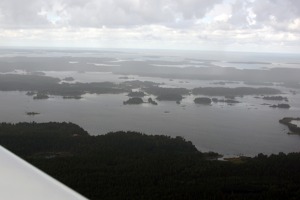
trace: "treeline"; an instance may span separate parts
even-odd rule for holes
[[[199,87],[191,90],[184,88],[172,88],[160,87],[162,84],[149,81],[140,81],[136,80],[132,81],[126,81],[118,84],[110,82],[99,82],[83,83],[79,82],[71,83],[60,83],[61,79],[44,76],[11,74],[0,74],[0,91],[28,91],[27,95],[35,95],[34,99],[47,99],[49,95],[54,95],[63,96],[67,99],[71,98],[80,99],[80,96],[87,93],[102,94],[113,94],[128,93],[129,96],[136,97],[141,97],[149,95],[154,95],[158,101],[176,101],[180,102],[183,98],[183,96],[192,94],[195,95],[218,96],[233,96],[256,95],[270,95],[281,94],[280,90],[272,88],[264,87],[259,88],[243,87],[230,88],[226,87]],[[133,92],[133,88],[142,90],[138,92]]]
[[[8,74],[0,74],[0,91],[29,91],[33,92],[32,94],[38,93],[51,95],[68,96],[79,96],[87,93],[106,94],[117,94],[122,93],[130,91],[124,88],[126,87],[110,82],[102,82],[82,83],[78,82],[74,83],[60,83],[60,79],[44,76],[30,75]]]
[[[199,95],[218,96],[234,96],[253,95],[273,95],[282,93],[280,91],[280,90],[272,88],[264,87],[259,88],[243,87],[230,88],[226,87],[201,87],[197,88],[194,88],[191,92],[195,95]]]
[[[0,127],[0,144],[17,154],[44,171],[90,199],[300,199],[300,154],[298,153],[272,155],[268,156],[261,154],[253,158],[241,158],[236,162],[215,160],[219,154],[211,153],[200,153],[193,144],[180,137],[172,138],[167,136],[153,135],[147,135],[140,133],[123,131],[97,136],[90,136],[80,127],[71,123],[24,123],[12,124],[2,123]]]

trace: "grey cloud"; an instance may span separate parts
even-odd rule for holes
[[[253,9],[257,16],[257,20],[262,21],[260,22],[265,22],[270,20],[270,16],[274,16],[279,21],[288,21],[295,18],[295,17],[299,17],[300,11],[300,1],[296,0],[266,0],[262,1],[256,0],[253,4]]]
[[[47,26],[49,22],[44,18],[43,17],[38,15],[39,12],[44,3],[42,1],[36,0],[23,1],[15,0],[1,0],[0,3],[0,27],[11,28],[17,28],[19,27],[24,28],[27,26],[29,26],[33,25],[37,27],[43,26]]]
[[[247,8],[248,10],[249,2],[245,1],[235,1],[237,2],[232,5],[232,16],[229,21],[229,23],[235,27],[243,28],[247,28],[249,24],[247,19],[249,14]]]
[[[193,26],[195,21],[204,17],[214,6],[223,2],[225,0],[127,0],[33,0],[0,0],[0,28],[26,28],[73,27],[77,28],[84,27],[98,28],[103,26],[112,27],[122,27],[157,24],[175,28],[177,29],[184,28],[189,28]],[[300,1],[296,0],[236,0],[231,2],[232,16],[227,22],[233,30],[239,28],[246,29],[250,28],[257,29],[267,26],[271,26],[276,29],[281,30],[287,29],[287,24],[300,17]],[[256,16],[251,19],[250,10]],[[229,28],[223,24],[220,28],[224,27]],[[251,20],[256,21],[256,23],[252,23]]]
[[[300,25],[291,29],[290,25],[294,23],[296,19],[297,20],[300,20],[300,1],[296,0],[286,0],[282,1],[278,0],[267,0],[263,3],[258,2],[257,0],[253,6],[253,9],[257,16],[256,17],[261,26],[267,26],[271,27],[278,32],[285,32],[296,33],[296,34],[300,32]]]
[[[221,2],[223,0],[213,0],[209,1],[201,0],[176,0],[178,1],[170,0],[126,0],[128,1],[120,0],[109,1],[101,0],[92,0],[83,5],[82,2],[72,3],[66,8],[67,12],[72,16],[71,24],[77,26],[90,26],[94,27],[105,26],[121,26],[136,25],[159,24],[171,24],[175,22],[177,18],[182,18],[183,20],[187,20],[193,18],[203,17],[209,9],[213,7],[217,3]]]
[[[56,25],[61,24],[65,26],[85,27],[120,26],[136,25],[159,24],[172,24],[179,18],[186,20],[203,17],[216,3],[222,2],[222,0],[212,0],[208,1],[204,0],[123,0],[53,0],[46,1],[40,0],[28,0],[24,1],[16,0],[1,0],[0,5],[0,27],[15,27],[19,28],[34,27],[33,28],[53,25],[54,21]]]
[[[296,31],[289,28],[289,24],[300,18],[300,1],[296,0],[236,0],[231,3],[232,15],[227,22],[228,26],[222,26],[225,27],[229,27],[234,30],[235,29],[260,29],[268,27],[272,27],[274,30],[287,32],[289,31],[291,32]],[[300,32],[300,26],[298,30]]]
[[[261,47],[275,45],[279,46],[290,45],[299,46],[300,20],[300,0],[171,0],[0,0],[0,42],[8,43],[13,42],[18,43],[23,41],[26,45],[28,41],[34,43],[55,41],[63,45],[76,43],[82,46],[100,44],[104,41],[110,44],[116,42],[124,43],[125,40],[131,46],[136,44],[142,46],[143,44],[160,47],[162,42],[174,48],[189,46],[196,48],[204,43],[208,47],[222,45],[224,46],[250,44]]]

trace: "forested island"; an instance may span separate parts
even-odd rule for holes
[[[194,99],[194,103],[199,104],[209,105],[213,102],[212,101],[210,98],[204,97],[199,97]]]
[[[39,115],[41,113],[35,112],[26,112],[26,115],[31,116]]]
[[[131,105],[134,104],[140,104],[144,103],[142,98],[138,97],[132,97],[134,98],[129,98],[128,100],[123,102],[124,105],[131,104]]]
[[[158,105],[158,103],[151,98],[148,98],[148,103],[152,104],[153,105]]]
[[[231,88],[225,87],[201,87],[197,88],[193,88],[192,93],[195,95],[199,95],[218,96],[229,96],[227,95],[234,96],[253,95],[264,95],[269,94],[267,95],[279,94],[282,92],[281,91],[277,89],[265,87],[260,88],[242,87]]]
[[[288,98],[287,97],[279,96],[264,96],[263,99],[266,100],[273,100],[280,101],[284,101],[288,102]]]
[[[274,108],[278,108],[289,109],[290,107],[290,105],[288,104],[278,104],[276,105],[272,105],[269,107]]]
[[[252,158],[242,157],[228,161],[218,161],[219,154],[213,153],[200,153],[193,144],[181,137],[172,138],[168,136],[156,135],[146,135],[141,133],[120,131],[97,136],[90,136],[85,130],[73,123],[60,123],[50,122],[48,123],[19,123],[15,124],[5,123],[0,123],[0,144],[57,179],[90,199],[230,199],[300,199],[300,153],[296,153],[272,155],[268,156],[260,154]]]
[[[47,99],[50,97],[46,94],[42,93],[38,93],[32,98],[36,100],[41,99]]]
[[[30,75],[8,74],[0,74],[0,91],[26,91],[28,96],[37,95],[32,98],[37,99],[47,99],[47,95],[54,95],[77,98],[84,94],[88,93],[101,94],[117,94],[124,93],[129,91],[125,86],[116,84],[111,82],[102,82],[82,83],[78,82],[74,83],[60,83],[61,79],[45,76]]]
[[[162,101],[174,101],[179,102],[183,99],[183,95],[189,95],[190,91],[188,89],[184,88],[167,88],[163,87],[153,86],[154,87],[150,87],[143,89],[149,94],[151,94],[157,96],[157,100]]]
[[[148,95],[152,95],[156,96],[156,99],[160,101],[176,101],[176,103],[180,104],[180,102],[185,96],[190,95],[223,96],[227,99],[223,100],[219,100],[216,102],[223,102],[231,104],[239,102],[234,100],[235,96],[254,95],[274,95],[283,93],[279,90],[274,88],[262,87],[258,88],[244,87],[228,88],[230,87],[200,87],[192,89],[182,88],[175,88],[161,87],[162,83],[157,83],[149,81],[141,81],[137,80],[118,83],[108,82],[97,82],[83,83],[79,82],[73,83],[69,83],[65,82],[61,83],[61,79],[45,76],[11,74],[0,74],[0,91],[26,91],[28,96],[33,96],[33,99],[48,99],[50,95],[54,95],[61,96],[65,99],[81,99],[82,95],[87,93],[94,94],[115,94],[128,93],[128,96],[134,98],[140,98]],[[269,100],[283,100],[287,101],[287,97],[277,96],[266,96],[262,99]]]

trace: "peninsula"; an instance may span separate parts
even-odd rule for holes
[[[294,121],[299,121],[300,123],[300,118],[295,118],[288,117],[284,118],[278,121],[282,124],[286,125],[293,134],[300,134],[300,127],[295,124],[291,123]]]
[[[260,154],[252,158],[242,156],[237,162],[233,160],[223,161],[218,161],[219,154],[210,152],[204,153],[198,151],[192,143],[179,136],[173,137],[158,135],[150,135],[129,131],[120,131],[91,137],[84,129],[73,123],[60,123],[50,122],[48,123],[19,123],[15,124],[5,123],[0,123],[0,144],[32,164],[90,199],[142,199],[178,199],[283,199],[300,199],[300,193],[300,153],[296,153],[272,155],[268,156]]]

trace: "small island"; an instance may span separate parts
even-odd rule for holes
[[[278,121],[282,124],[286,125],[293,134],[300,134],[300,127],[295,124],[292,123],[295,121],[299,121],[300,123],[300,118],[295,118],[288,117],[284,118]]]
[[[41,113],[35,112],[26,112],[26,115],[31,116],[39,115]]]
[[[278,108],[289,109],[290,107],[290,105],[288,104],[278,104],[276,105],[271,105],[270,107],[274,108]]]
[[[191,91],[185,88],[170,88],[153,86],[152,87],[144,88],[145,92],[146,92],[149,94],[156,95],[158,100],[175,101],[180,101],[184,98],[181,96],[185,95],[189,95]]]
[[[215,98],[210,99],[213,101],[211,102],[217,103],[219,101],[217,100],[219,99]]]
[[[279,96],[264,96],[263,99],[266,100],[273,100],[280,101],[284,101],[288,102],[288,98],[287,97]]]
[[[209,105],[213,102],[212,101],[210,98],[204,97],[199,97],[194,99],[194,103],[198,104]]]
[[[157,98],[155,98],[159,101],[176,101],[177,103],[181,101],[183,98],[182,94],[183,95],[187,95],[189,94],[189,90],[185,88],[169,88],[153,86],[153,87],[144,88],[145,92],[146,92],[149,94],[151,94],[157,96]]]
[[[158,105],[158,103],[151,98],[148,98],[148,103],[152,104],[153,105]]]
[[[136,104],[136,105],[144,103],[142,98],[136,97],[135,97],[128,99],[128,100],[123,102],[124,105],[128,105],[127,104],[131,105]]]
[[[36,95],[36,92],[30,91],[29,91],[25,94],[28,96],[32,96]]]
[[[72,81],[76,80],[72,77],[67,77],[62,80],[66,81]]]
[[[47,99],[50,97],[47,95],[42,93],[38,93],[33,97],[34,100],[38,100]]]

